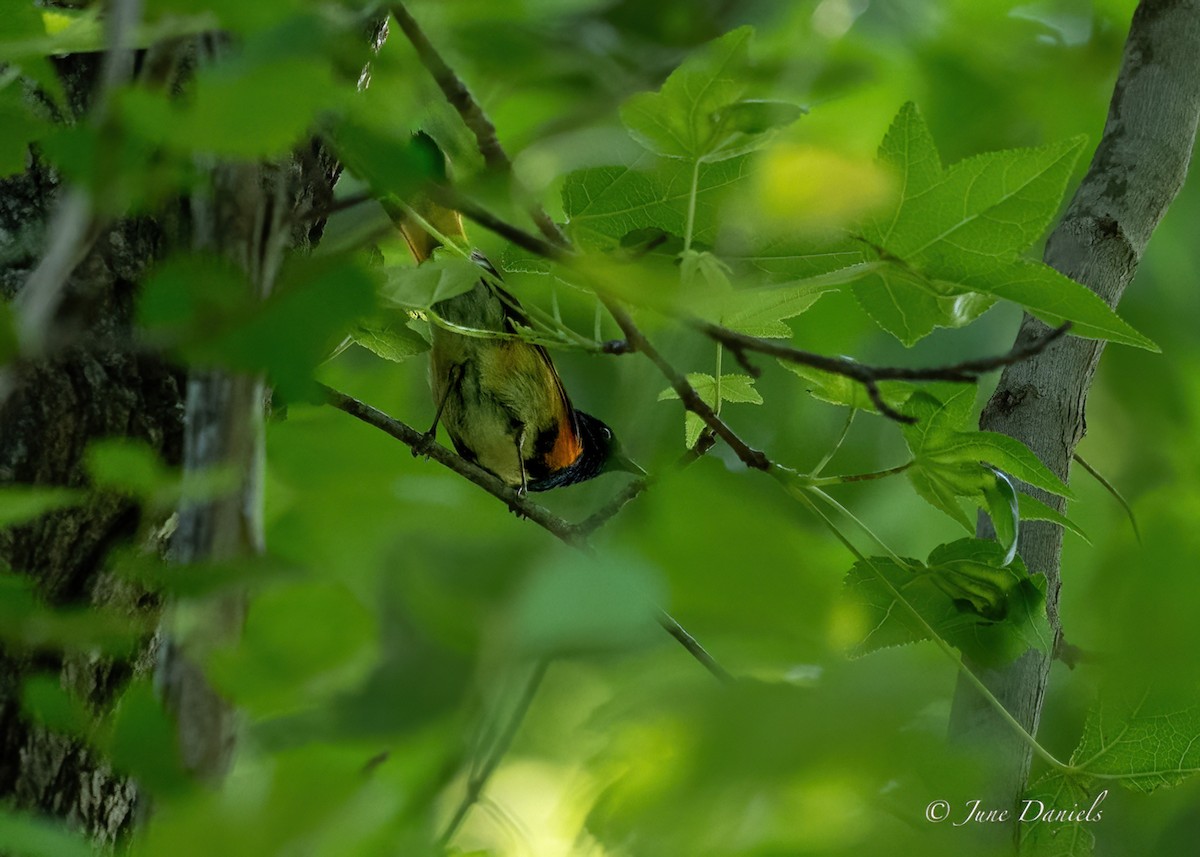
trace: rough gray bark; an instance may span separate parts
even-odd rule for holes
[[[169,463],[178,463],[182,441],[181,378],[165,361],[137,352],[129,340],[136,282],[164,250],[164,225],[145,219],[129,219],[106,228],[69,276],[52,320],[60,341],[70,342],[49,357],[12,368],[0,415],[0,483],[85,486],[82,454],[90,440],[120,435],[145,441]],[[113,843],[133,818],[135,789],[85,745],[32,724],[21,710],[20,695],[24,680],[34,672],[56,674],[64,687],[98,713],[110,705],[126,682],[154,665],[150,639],[132,659],[118,661],[55,653],[0,650],[0,799],[17,808],[59,814],[103,843]],[[134,614],[155,609],[154,599],[107,573],[104,563],[109,548],[132,535],[141,517],[136,504],[108,494],[94,497],[86,506],[47,515],[32,524],[0,531],[0,558],[14,570],[34,576],[40,596],[53,605],[104,605]],[[46,225],[61,191],[56,176],[36,159],[25,174],[0,182],[0,280],[6,300],[15,297],[36,265],[47,240]],[[96,71],[96,62],[83,57],[61,63],[65,88],[78,110],[85,109]]]
[[[87,486],[81,458],[90,441],[108,436],[143,439],[170,465],[184,465],[184,390],[195,404],[187,441],[189,464],[197,467],[217,458],[251,461],[242,442],[212,441],[226,421],[209,413],[241,414],[235,422],[252,426],[262,417],[262,380],[219,378],[205,372],[189,383],[181,370],[133,345],[132,331],[137,284],[150,266],[180,245],[214,248],[235,257],[259,281],[266,256],[238,255],[237,242],[247,235],[255,251],[267,234],[279,235],[269,260],[272,273],[284,246],[306,251],[319,240],[324,223],[298,214],[327,208],[340,167],[323,147],[314,141],[261,181],[215,169],[230,181],[215,181],[212,204],[203,216],[180,202],[167,206],[159,217],[121,219],[86,238],[79,262],[58,267],[69,273],[63,289],[55,293],[36,352],[47,355],[10,367],[0,385],[0,484]],[[48,672],[97,715],[108,709],[131,678],[149,674],[159,663],[158,637],[149,637],[131,659],[118,661],[53,653],[0,650],[0,801],[13,808],[62,817],[103,845],[118,842],[139,816],[136,785],[113,772],[87,744],[37,726],[21,710],[21,690],[29,675]],[[50,604],[106,607],[144,616],[158,611],[157,600],[106,571],[109,549],[135,534],[142,515],[135,502],[99,494],[82,507],[46,515],[30,525],[0,531],[0,560],[35,580],[38,592]],[[0,182],[0,288],[6,301],[17,297],[54,243],[49,223],[67,190],[45,164],[33,156],[27,173]],[[92,108],[100,61],[92,54],[58,61],[73,117],[84,117]],[[209,528],[184,525],[194,552],[180,549],[180,559],[224,555],[228,516],[205,510]],[[195,771],[220,771],[221,728],[189,728],[206,736],[198,746],[181,736]],[[182,708],[202,719],[205,700],[198,674],[166,681],[189,686]],[[272,196],[271,229],[262,230],[263,221],[239,217],[259,211],[264,196]],[[243,205],[239,212],[220,209],[224,204]]]
[[[1195,0],[1143,0],[1134,15],[1104,132],[1088,172],[1064,216],[1046,244],[1045,262],[1090,288],[1114,307],[1134,274],[1151,235],[1185,180],[1200,115],[1200,3]],[[1065,479],[1077,444],[1085,436],[1085,402],[1105,343],[1069,337],[1029,361],[1007,367],[981,418],[981,428],[1011,435],[1027,444],[1048,467]],[[1013,801],[1025,788],[1032,752],[970,685],[960,680],[951,717],[951,734],[966,743],[995,752],[994,807]],[[1051,660],[1032,650],[1008,668],[979,673],[993,693],[1033,735],[1037,731]],[[1044,522],[1023,523],[1018,549],[1031,571],[1045,573],[1049,583],[1047,610],[1058,644],[1062,631],[1058,613],[1062,530]],[[1016,341],[1025,344],[1045,334],[1046,326],[1026,316]],[[1023,485],[1025,489],[1062,512],[1066,501]],[[991,535],[986,520],[981,523],[981,535]]]

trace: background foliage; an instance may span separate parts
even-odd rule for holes
[[[1138,510],[1140,543],[1121,508],[1091,479],[1074,477],[1061,606],[1068,641],[1093,656],[1073,670],[1056,664],[1039,739],[1053,754],[1114,778],[1100,824],[1026,828],[1038,854],[1097,854],[1179,854],[1196,840],[1200,720],[1195,698],[1198,415],[1194,223],[1200,198],[1187,189],[1156,236],[1118,322],[1077,296],[1052,309],[1032,304],[1050,276],[1031,264],[1064,190],[1079,179],[1101,130],[1133,2],[840,0],[802,3],[588,0],[414,2],[411,9],[495,122],[524,192],[490,174],[398,30],[371,61],[370,87],[355,90],[365,50],[361,15],[300,0],[212,4],[201,19],[189,3],[147,0],[142,40],[219,24],[237,34],[239,50],[199,72],[182,99],[141,85],[119,90],[105,124],[54,124],[49,53],[96,48],[101,31],[94,11],[52,11],[9,0],[0,57],[40,85],[48,104],[34,110],[15,72],[0,76],[0,170],[23,170],[29,141],[70,180],[89,187],[114,213],[146,212],[198,184],[203,157],[279,157],[314,128],[331,138],[348,166],[342,197],[369,186],[402,195],[432,171],[405,144],[424,127],[447,149],[459,188],[522,225],[527,193],[545,204],[584,250],[652,248],[619,294],[695,310],[738,329],[880,364],[928,365],[1006,351],[1021,310],[1003,299],[965,329],[932,328],[974,319],[1022,269],[1038,286],[1015,296],[1050,321],[1072,317],[1078,330],[1163,350],[1111,346],[1093,392],[1083,453]],[[569,550],[462,479],[317,401],[314,377],[418,426],[431,416],[421,333],[404,312],[462,290],[478,272],[451,257],[414,272],[378,205],[335,214],[315,257],[291,260],[266,303],[247,302],[238,273],[213,260],[176,255],[143,283],[139,307],[147,341],[190,364],[266,371],[287,413],[267,426],[267,557],[223,568],[164,570],[136,543],[115,550],[108,562],[140,584],[178,597],[171,628],[186,640],[193,610],[236,580],[254,592],[242,642],[207,657],[210,680],[246,713],[246,734],[235,769],[220,791],[191,785],[179,767],[170,726],[149,683],[133,684],[112,711],[89,712],[53,679],[30,679],[26,710],[50,728],[81,737],[135,776],[153,800],[153,819],[130,844],[133,854],[429,854],[503,731],[540,659],[554,657],[522,726],[451,845],[452,853],[509,855],[960,854],[982,848],[971,831],[925,822],[929,801],[947,799],[960,817],[981,786],[970,750],[944,743],[956,669],[934,645],[896,646],[925,631],[893,621],[885,579],[904,587],[908,570],[886,558],[877,578],[806,508],[719,445],[701,461],[664,477],[596,535],[596,557]],[[1009,495],[978,459],[1054,491],[1067,492],[1019,450],[944,454],[974,422],[989,385],[885,390],[885,399],[922,418],[915,429],[861,414],[826,472],[871,473],[918,458],[909,476],[827,488],[900,557],[925,558],[915,598],[932,616],[977,568],[1006,571],[962,596],[974,606],[941,615],[938,633],[974,657],[1002,659],[1045,637],[1038,578],[1002,561],[1005,546],[963,541],[961,495],[995,512]],[[645,329],[750,443],[804,473],[833,448],[847,417],[829,380],[771,364],[754,384],[709,342],[647,311]],[[697,434],[647,362],[574,348],[554,352],[577,406],[603,416],[648,471],[666,471]],[[4,575],[0,635],[8,646],[119,651],[149,628],[44,608],[20,575]],[[588,295],[551,281],[545,265],[478,228],[467,228],[527,305],[560,314],[576,345],[619,336]],[[184,491],[178,477],[137,447],[113,441],[93,450],[93,483],[166,513]],[[929,251],[938,220],[993,177],[1014,207],[974,233]],[[56,823],[0,812],[0,849],[19,854],[85,854],[90,848]],[[666,606],[742,682],[722,687],[653,625],[653,605]],[[554,512],[579,521],[616,492],[623,477],[605,477],[543,498]],[[829,248],[828,227],[864,222],[869,251],[843,247],[835,265],[788,261],[790,243]],[[1036,789],[1059,807],[1087,806],[1106,782],[1042,769]],[[14,525],[81,496],[10,488],[3,493],[3,524]],[[981,299],[914,288],[892,257],[918,262],[932,281],[969,285]],[[846,264],[884,264],[850,289],[804,279]],[[771,301],[732,302],[729,290],[773,285]],[[910,233],[878,225],[891,204]],[[980,623],[999,597],[1008,618]],[[351,328],[356,344],[326,359]],[[989,281],[979,256],[1006,271]]]

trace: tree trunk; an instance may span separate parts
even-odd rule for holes
[[[0,407],[0,482],[86,487],[82,456],[90,440],[113,436],[144,440],[170,464],[179,463],[183,436],[182,375],[161,359],[135,350],[130,337],[136,283],[165,250],[164,225],[148,218],[123,220],[103,231],[68,277],[53,327],[71,343],[50,356],[9,369],[6,397]],[[18,808],[60,815],[104,844],[114,842],[133,818],[136,789],[82,742],[49,731],[29,721],[20,708],[23,681],[35,672],[57,674],[63,687],[97,713],[109,706],[129,679],[154,667],[153,639],[146,639],[129,660],[0,650],[0,799]],[[100,605],[135,615],[155,608],[154,598],[107,572],[104,563],[111,546],[135,534],[141,513],[134,502],[108,494],[93,496],[85,506],[47,514],[31,524],[0,531],[0,558],[15,571],[33,576],[39,595],[51,605]],[[12,300],[36,266],[61,189],[52,171],[36,159],[25,174],[0,182],[0,280],[5,298]],[[96,62],[83,59],[63,62],[63,80],[72,101],[82,110],[95,77]]]
[[[294,217],[296,211],[326,208],[340,168],[322,146],[314,141],[277,167],[248,167],[254,179],[215,167],[209,220],[201,222],[195,200],[173,202],[159,216],[122,219],[102,230],[75,265],[72,259],[50,259],[69,273],[38,347],[43,357],[10,367],[0,385],[0,479],[3,483],[87,487],[82,461],[88,443],[98,438],[121,437],[145,441],[171,466],[203,467],[221,459],[249,463],[262,453],[255,445],[264,397],[262,381],[204,372],[192,379],[160,357],[135,347],[132,334],[137,285],[148,269],[175,247],[193,248],[193,231],[208,230],[200,246],[235,257],[261,283],[268,284],[285,248],[308,250],[319,240],[325,221]],[[117,842],[136,819],[138,795],[134,783],[112,771],[100,755],[82,741],[41,728],[21,711],[24,682],[35,673],[57,675],[61,685],[97,715],[110,707],[130,679],[183,660],[161,653],[159,636],[153,635],[127,660],[0,650],[0,800],[12,808],[62,817],[101,844]],[[92,496],[85,506],[49,514],[26,526],[0,530],[0,560],[34,579],[39,595],[51,605],[99,606],[145,617],[159,610],[158,600],[105,570],[110,548],[138,532],[142,514],[137,503],[108,494]],[[69,193],[52,170],[34,156],[25,174],[0,182],[0,286],[7,301],[17,297],[54,243],[53,214]],[[198,773],[219,774],[228,761],[229,713],[205,690],[198,670],[187,676],[170,665],[164,679],[168,696],[187,724],[180,729],[186,757]],[[179,561],[229,554],[224,545],[247,535],[242,522],[229,517],[230,505],[212,504],[185,511],[180,531],[187,543],[175,549]],[[76,122],[89,113],[102,60],[83,54],[60,61],[59,68]],[[216,209],[238,194],[252,198],[254,210],[270,194],[272,229],[253,232],[256,223]],[[271,243],[270,256],[238,256],[240,240],[249,248]],[[185,399],[188,419],[185,460]]]
[[[1149,238],[1184,182],[1200,116],[1200,8],[1197,0],[1143,0],[1134,15],[1104,132],[1088,172],[1047,245],[1044,258],[1050,266],[1086,285],[1114,308],[1135,272]],[[983,429],[1005,433],[1026,443],[1050,469],[1065,479],[1077,445],[1085,434],[1085,402],[1105,343],[1068,336],[1030,360],[1007,367],[980,420]],[[960,680],[951,717],[951,736],[996,755],[991,807],[1011,804],[1025,789],[1032,751],[967,682]],[[1052,658],[1032,650],[1003,670],[977,670],[997,698],[1031,734],[1036,734]],[[1018,549],[1031,572],[1045,573],[1048,583],[1047,609],[1057,645],[1063,635],[1058,611],[1062,529],[1044,522],[1023,522]],[[1027,315],[1016,340],[1025,344],[1045,334],[1046,326]],[[1066,501],[1024,485],[1023,489],[1062,512]],[[990,524],[983,518],[979,536],[991,537]]]

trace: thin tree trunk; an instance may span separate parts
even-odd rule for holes
[[[1046,244],[1045,262],[1090,288],[1113,307],[1134,275],[1153,231],[1184,183],[1200,116],[1200,3],[1195,0],[1143,0],[1134,15],[1104,132],[1088,172],[1064,216]],[[1069,337],[1028,361],[1007,367],[981,418],[981,428],[1002,432],[1025,442],[1051,470],[1066,479],[1077,443],[1085,436],[1085,402],[1105,343]],[[992,807],[1013,803],[1025,788],[1032,752],[968,683],[959,681],[951,718],[952,737],[995,754]],[[1052,659],[1031,650],[1008,668],[980,673],[1000,702],[1032,733],[1036,735]],[[1057,644],[1063,634],[1058,612],[1062,529],[1044,522],[1023,522],[1018,550],[1031,571],[1045,573],[1049,583],[1047,609]],[[1047,327],[1027,315],[1016,338],[1019,345],[1044,335]],[[1066,501],[1023,485],[1024,489],[1062,512]],[[983,518],[979,535],[991,536],[990,524]]]
[[[266,389],[261,377],[200,370],[192,373],[188,381],[184,459],[185,477],[211,468],[226,467],[241,477],[237,490],[210,502],[192,503],[183,507],[170,552],[175,562],[223,561],[262,553],[265,547],[262,520],[263,415]],[[244,165],[215,167],[211,194],[193,198],[194,243],[198,248],[225,256],[243,269],[258,300],[267,298],[290,237],[283,228],[286,173],[280,169]],[[205,649],[235,641],[243,622],[244,600],[239,594],[226,594],[208,607],[199,640],[193,635],[191,652],[180,641],[166,638],[160,675],[167,706],[175,713],[184,767],[202,778],[213,780],[227,773],[236,744],[236,713],[207,682],[197,660]]]

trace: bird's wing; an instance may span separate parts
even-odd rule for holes
[[[551,385],[557,394],[558,410],[558,431],[556,444],[546,454],[548,464],[553,467],[566,467],[575,460],[582,448],[576,412],[549,353],[543,346],[532,343],[525,344],[537,356]],[[518,332],[518,326],[528,329],[532,326],[530,320],[517,298],[497,282],[503,279],[501,274],[484,254],[476,250],[471,253],[471,260],[491,274],[493,279],[484,281],[497,295],[502,306],[506,326],[510,332]]]

